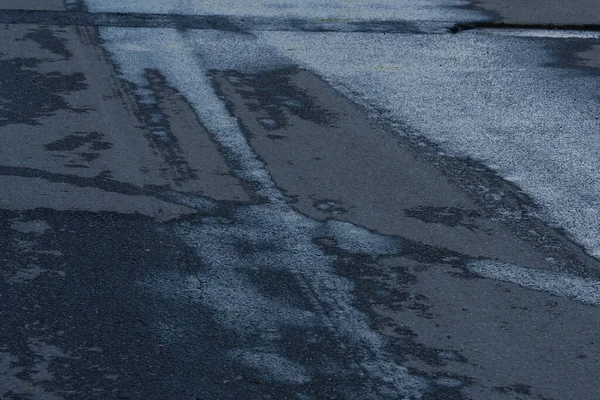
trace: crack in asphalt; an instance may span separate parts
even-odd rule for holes
[[[131,13],[92,13],[84,11],[20,10],[0,10],[0,24],[37,24],[61,26],[77,25],[82,26],[148,28],[209,29],[244,32],[253,31],[339,32],[426,34],[437,33],[458,33],[471,30],[500,29],[507,30],[550,30],[600,32],[600,24],[523,24],[492,21],[455,22],[451,21],[401,20],[362,20],[338,18],[318,18],[244,17],[220,15],[194,15]]]
[[[267,17],[242,17],[218,15],[187,15],[165,14],[125,13],[92,13],[81,11],[21,10],[0,10],[0,24],[37,24],[62,26],[77,25],[110,27],[200,29],[211,29],[227,31],[295,31],[320,32],[409,33],[413,34],[434,33],[448,33],[453,27],[455,22],[443,21],[365,20],[334,18],[289,18]]]
[[[74,25],[117,27],[173,28],[182,29],[211,29],[229,31],[297,31],[320,32],[367,32],[390,33],[429,33],[441,27],[444,32],[454,23],[448,22],[408,21],[368,20],[358,20],[335,18],[323,18],[319,19],[303,18],[251,17],[241,17],[217,15],[187,15],[165,14],[123,13],[93,13],[78,11],[21,10],[0,10],[0,24],[38,24],[63,26]]]
[[[148,195],[148,191],[137,187],[133,185],[109,179],[110,172],[106,171],[98,176],[92,178],[88,178],[75,175],[54,173],[35,168],[7,166],[0,166],[0,176],[16,176],[30,178],[38,178],[43,179],[49,182],[60,183],[65,183],[73,186],[82,187],[88,187],[97,188],[105,191],[129,195]]]
[[[0,166],[0,175],[33,177],[80,187],[93,187],[116,193],[150,196],[192,206],[210,217],[194,218],[176,224],[174,231],[177,238],[196,251],[199,261],[196,273],[160,274],[138,283],[141,287],[163,294],[165,299],[179,296],[182,304],[198,304],[212,311],[221,331],[230,332],[240,339],[238,346],[229,349],[228,358],[260,372],[263,379],[292,387],[308,387],[323,376],[337,380],[344,394],[357,393],[362,398],[419,398],[439,387],[459,387],[470,382],[448,378],[431,381],[404,366],[404,360],[389,351],[388,342],[372,329],[372,321],[355,305],[354,282],[339,275],[336,269],[344,258],[373,259],[406,253],[401,238],[377,234],[347,222],[314,220],[295,211],[270,174],[267,166],[246,140],[244,130],[232,113],[228,113],[215,89],[210,70],[206,65],[195,65],[189,53],[197,48],[185,43],[180,45],[182,64],[196,74],[191,78],[170,64],[160,51],[141,61],[125,57],[128,43],[120,50],[107,36],[108,50],[125,71],[122,75],[133,84],[148,83],[146,89],[152,88],[152,71],[145,62],[168,71],[174,84],[192,103],[200,119],[208,122],[209,133],[228,159],[236,175],[242,180],[252,183],[261,203],[233,208],[229,219],[217,215],[211,207],[226,207],[198,196],[171,191],[164,187],[138,186],[112,180],[108,170],[95,177],[84,177],[29,168]],[[247,19],[216,16],[174,16],[143,14],[100,14],[52,12],[20,12],[22,16],[57,16],[55,21],[74,22],[70,17],[80,18],[87,25],[122,27],[163,27],[241,31],[262,21],[266,30],[297,30],[328,32],[330,23],[340,28],[358,27],[356,21],[325,21],[258,18]],[[477,262],[467,267],[473,274],[559,295],[568,294],[573,285],[582,282],[588,285],[591,299],[597,302],[597,283],[542,272],[537,275],[523,273],[518,266]],[[451,226],[478,215],[454,209],[431,209],[417,208],[409,212],[427,222],[444,221]],[[291,332],[295,342],[315,349],[309,356],[314,356],[320,348],[339,347],[328,361],[318,365],[307,357],[286,344]],[[291,282],[290,286],[297,290],[295,302],[290,302],[291,294],[259,286],[270,280]],[[374,25],[380,23],[393,29],[395,22],[370,21],[363,24],[372,30],[342,30],[346,32],[383,32]],[[178,54],[171,46],[163,51],[169,56]],[[51,144],[56,148],[72,145],[65,141]],[[423,33],[417,25],[408,22],[418,31],[408,33]],[[538,283],[540,277],[546,280],[545,286]],[[329,372],[331,364],[340,371]],[[0,24],[6,13],[0,12]]]
[[[95,188],[107,192],[125,195],[150,197],[173,204],[181,205],[192,208],[204,215],[210,215],[215,212],[216,206],[211,199],[197,195],[191,196],[185,193],[159,186],[146,185],[142,188],[131,184],[110,179],[111,174],[110,171],[104,171],[96,177],[83,177],[75,175],[55,173],[39,169],[26,167],[4,166],[0,166],[0,176],[12,176],[28,178],[38,178],[49,182],[58,183],[64,183],[73,186],[83,188]],[[220,201],[227,207],[229,203],[225,201]]]
[[[244,17],[220,15],[194,15],[131,13],[92,13],[84,11],[20,10],[0,10],[0,24],[38,24],[60,26],[84,26],[146,28],[174,28],[182,30],[191,29],[205,30],[209,29],[239,32],[262,31],[319,32],[389,33],[402,34],[432,34],[457,33],[474,30],[531,30],[538,31],[547,30],[593,32],[600,32],[600,24],[525,24],[490,21],[455,22],[451,21],[401,20],[362,20],[338,18],[318,18]]]
[[[481,22],[459,23],[455,24],[450,30],[451,33],[458,33],[463,31],[487,29],[518,30],[549,30],[572,31],[600,32],[600,24],[554,24],[550,23],[546,24],[532,24],[510,23],[490,21],[479,21]]]

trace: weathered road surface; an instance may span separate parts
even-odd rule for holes
[[[592,1],[580,0],[564,14],[556,1],[542,11],[507,0],[482,0],[473,5],[454,0],[291,2],[110,1],[0,1],[0,399],[457,399],[596,400],[600,398],[600,263],[600,165],[598,78],[600,40],[598,8]]]

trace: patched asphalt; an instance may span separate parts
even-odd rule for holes
[[[378,4],[333,2],[325,9],[309,0],[303,7],[273,7],[258,0],[253,12],[237,6],[225,11],[182,1],[165,10],[164,5],[87,1],[31,1],[0,5],[0,215],[0,399],[499,399],[598,399],[600,367],[600,265],[594,254],[594,160],[584,151],[555,171],[557,161],[569,159],[568,149],[586,148],[574,126],[592,127],[598,104],[575,99],[566,82],[580,83],[581,98],[594,98],[598,56],[590,2],[577,2],[578,13],[534,12],[504,0],[467,3],[437,1],[429,12],[422,2]],[[544,31],[550,25],[579,25],[587,31]],[[502,59],[511,49],[527,49],[532,60],[520,62],[521,53]],[[531,149],[531,165],[518,158],[536,139],[540,149]],[[505,179],[511,166],[529,173],[518,179]],[[527,110],[520,119],[505,115],[519,107]],[[499,146],[492,156],[485,148],[486,140]],[[572,215],[559,200],[571,196]],[[500,86],[525,88],[512,96]],[[489,121],[501,124],[494,140]],[[471,136],[462,135],[466,125],[478,128]],[[535,138],[548,127],[547,144]],[[543,191],[535,191],[535,182],[549,182]],[[546,114],[537,111],[535,103],[547,108]]]

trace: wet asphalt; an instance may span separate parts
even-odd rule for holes
[[[390,21],[349,22],[267,17],[247,21],[240,17],[90,14],[82,2],[33,1],[0,3],[0,336],[0,399],[450,399],[594,400],[600,398],[600,283],[600,264],[562,231],[541,221],[535,212],[539,206],[521,189],[481,163],[465,157],[450,157],[436,144],[402,126],[393,126],[347,97],[315,73],[297,64],[261,71],[209,68],[205,74],[220,108],[196,102],[154,63],[143,69],[144,88],[126,77],[132,67],[120,62],[99,30],[103,27],[223,31],[249,35],[256,26],[265,31],[356,32],[451,35],[468,25]],[[554,44],[557,62],[595,74],[596,50],[574,40],[568,45]],[[540,21],[501,14],[509,2],[485,0],[475,6],[486,7],[492,22],[536,25],[575,25],[579,20],[542,15]],[[574,63],[574,49],[589,51],[588,66]],[[214,120],[204,115],[200,107],[221,112]],[[580,22],[589,26],[599,22],[589,18]]]

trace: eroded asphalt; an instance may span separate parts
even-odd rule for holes
[[[188,24],[212,23],[220,26],[176,26],[179,17],[160,16],[156,26],[140,23],[124,14],[88,14],[83,2],[33,1],[3,3],[0,54],[0,399],[507,399],[599,399],[600,265],[559,229],[548,226],[536,217],[537,204],[515,185],[482,164],[465,157],[452,157],[407,126],[392,125],[341,93],[313,71],[284,58],[280,60],[232,18],[180,19]],[[330,30],[399,30],[406,34],[439,34],[447,25],[300,20],[274,19],[253,21],[271,31],[320,30],[326,21]],[[591,53],[586,59],[557,51],[557,62],[595,75],[595,46],[569,38],[574,48]],[[491,1],[496,11],[507,3]],[[564,49],[559,38],[553,48]]]

